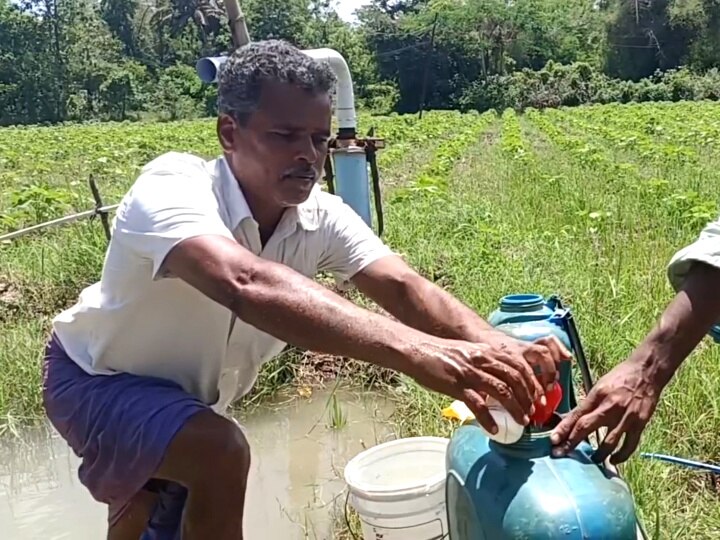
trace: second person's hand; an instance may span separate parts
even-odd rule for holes
[[[555,448],[553,452],[556,456],[566,455],[591,434],[604,426],[608,431],[592,458],[597,462],[602,462],[609,457],[612,464],[617,465],[624,462],[635,452],[645,428],[657,408],[659,398],[664,386],[647,366],[652,363],[646,359],[653,354],[642,347],[627,360],[614,368],[600,379],[579,406],[566,416],[553,432],[551,439]]]

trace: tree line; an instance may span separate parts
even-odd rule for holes
[[[302,48],[331,47],[342,53],[350,65],[360,106],[380,113],[416,111],[420,108],[476,110],[555,106],[597,102],[696,99],[718,99],[720,92],[720,1],[716,0],[374,0],[358,11],[358,24],[349,24],[338,17],[330,0],[241,0],[252,39],[283,38]],[[215,87],[200,83],[194,68],[197,58],[229,51],[231,40],[222,0],[0,0],[0,125],[102,120],[175,119],[212,115],[215,110]]]

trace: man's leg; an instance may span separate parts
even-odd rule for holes
[[[112,540],[140,540],[134,533],[145,523],[141,538],[145,540],[179,540],[182,525],[184,540],[203,538],[241,540],[243,507],[250,460],[248,444],[239,426],[219,415],[174,383],[160,379],[123,374],[109,376],[87,374],[70,359],[55,338],[48,345],[43,370],[43,402],[50,421],[82,461],[78,472],[80,480],[96,500],[110,506]],[[146,512],[148,501],[139,495],[154,479],[164,480],[148,521]]]
[[[219,540],[243,540],[243,513],[250,461],[250,450],[248,442],[239,427],[229,420],[209,410],[197,413],[187,421],[171,442],[155,477],[181,484],[187,488],[188,495],[182,522],[182,540],[197,540],[211,538]]]
[[[149,519],[158,500],[158,494],[147,490],[140,490],[120,512],[118,519],[113,519],[114,514],[118,511],[111,507],[109,511],[108,535],[106,540],[138,540],[147,526]]]

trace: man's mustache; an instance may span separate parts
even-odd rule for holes
[[[306,167],[304,168],[300,168],[291,170],[287,172],[283,176],[283,178],[300,177],[304,177],[316,179],[318,175],[317,171],[311,167]]]

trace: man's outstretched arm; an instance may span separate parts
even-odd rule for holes
[[[525,347],[525,355],[533,357],[533,364],[540,366],[544,384],[549,385],[555,381],[556,364],[563,359],[570,359],[570,354],[558,339],[543,339],[532,345],[524,345],[515,340],[511,340],[488,324],[484,319],[454,296],[420,275],[395,254],[377,260],[355,275],[352,280],[360,291],[375,301],[386,311],[405,324],[429,334],[447,338],[464,340],[501,347]]]
[[[367,267],[353,277],[352,281],[361,292],[374,300],[389,313],[406,324],[430,334],[451,339],[461,339],[481,342],[495,331],[483,318],[448,292],[420,275],[405,263],[401,257],[393,255],[378,260]]]
[[[218,235],[201,235],[184,240],[170,250],[162,265],[161,274],[169,272],[231,310],[242,320],[288,343],[310,350],[359,359],[405,373],[426,387],[465,402],[489,430],[494,425],[481,396],[486,393],[501,402],[519,423],[527,423],[533,402],[542,390],[528,363],[520,352],[460,341],[438,338],[359,307],[287,266],[259,258],[232,240]]]

